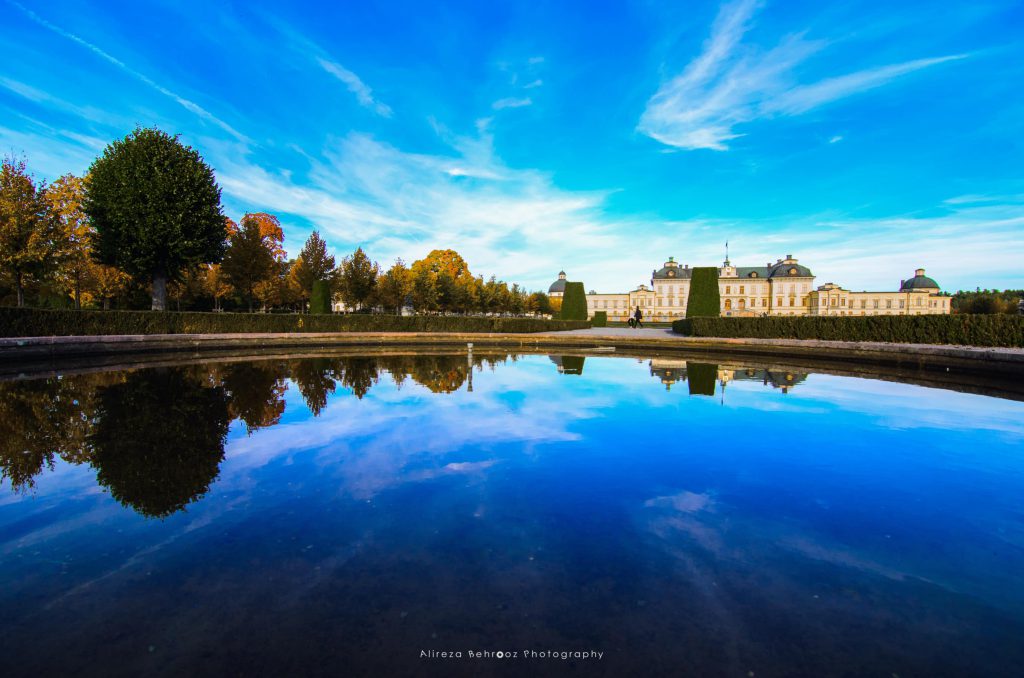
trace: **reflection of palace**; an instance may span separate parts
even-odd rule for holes
[[[790,388],[806,380],[807,373],[762,368],[744,367],[725,365],[714,365],[714,379],[723,389],[729,383],[735,381],[745,381],[760,382],[764,385],[779,389],[786,394]],[[650,373],[664,384],[668,391],[674,384],[686,382],[691,378],[692,366],[711,367],[709,364],[683,360],[663,359],[652,359],[649,363]],[[713,372],[708,370],[709,375]]]
[[[733,266],[728,257],[718,271],[722,315],[735,317],[808,315],[835,316],[949,314],[951,297],[941,292],[938,284],[921,269],[916,269],[914,277],[901,281],[896,291],[854,292],[830,282],[814,288],[815,275],[790,255],[762,266]],[[661,269],[652,271],[651,286],[642,284],[632,291],[621,293],[597,293],[593,291],[587,294],[588,318],[598,311],[606,311],[609,320],[625,321],[634,308],[641,307],[645,318],[657,321],[670,321],[685,317],[692,269],[687,265],[681,266],[671,256]],[[566,275],[563,270],[549,289],[549,295],[557,299],[564,294]]]

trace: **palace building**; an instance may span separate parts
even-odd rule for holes
[[[902,281],[896,291],[853,292],[831,282],[816,288],[814,273],[791,255],[761,266],[733,266],[728,257],[718,271],[722,316],[741,317],[810,315],[833,316],[949,314],[951,297],[941,292],[938,284],[921,269],[916,269],[914,278]],[[609,321],[625,322],[638,306],[646,321],[667,322],[685,317],[692,269],[670,258],[661,268],[652,271],[650,286],[643,284],[628,292],[616,293],[589,292],[586,296],[589,318],[597,311],[605,311]],[[567,274],[561,270],[558,279],[549,288],[549,297],[560,298],[564,292]]]

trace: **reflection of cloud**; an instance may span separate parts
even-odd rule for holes
[[[329,473],[338,476],[340,492],[366,499],[389,487],[455,473],[482,473],[498,462],[488,452],[499,446],[518,445],[527,455],[539,444],[582,440],[580,434],[570,430],[574,422],[597,416],[601,408],[612,402],[610,396],[583,393],[570,397],[559,393],[562,382],[551,382],[546,374],[547,365],[539,365],[536,359],[519,361],[516,369],[499,369],[474,375],[474,393],[463,391],[439,396],[430,393],[427,388],[407,380],[399,391],[388,381],[380,381],[362,400],[341,396],[332,396],[319,418],[283,424],[228,443],[228,460],[232,473],[263,466],[272,460],[314,450],[319,464]],[[536,398],[542,384],[546,384],[548,399]],[[454,454],[461,455],[457,460],[445,459]],[[488,459],[472,459],[487,453]],[[590,385],[600,392],[600,385]]]
[[[644,506],[651,508],[670,508],[676,511],[687,513],[692,513],[710,508],[712,500],[708,493],[700,494],[687,491],[683,491],[675,495],[656,497],[645,502]]]
[[[891,429],[933,428],[947,430],[992,430],[1024,436],[1024,420],[1020,415],[1020,403],[1002,399],[941,389],[861,378],[819,375],[812,375],[799,389],[795,389],[786,397],[819,407],[826,407],[865,414],[874,417],[877,423]]]

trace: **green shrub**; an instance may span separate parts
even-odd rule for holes
[[[690,318],[673,322],[673,329],[676,333],[697,337],[808,339],[824,340],[966,345],[981,346],[1024,347],[1024,317],[1005,315],[920,315],[910,316],[819,317],[809,316],[741,318]]]
[[[692,273],[687,303],[686,318],[705,317],[719,317],[721,304],[718,280],[718,269],[714,267],[694,267]]]
[[[311,314],[328,314],[332,312],[331,303],[331,293],[329,283],[323,280],[318,280],[313,283],[311,293],[309,310]]]
[[[562,320],[576,321],[577,320],[587,320],[587,306],[584,286],[582,282],[567,282],[563,296],[560,316]]]
[[[595,311],[595,312],[591,321],[591,327],[607,327],[608,322],[607,319],[607,311]]]
[[[387,314],[318,315],[180,312],[74,310],[49,310],[30,308],[0,307],[0,336],[9,337],[90,335],[205,334],[240,333],[353,332],[462,332],[470,333],[493,332],[525,333],[562,330],[583,329],[590,325],[585,321],[567,321],[512,317],[448,316],[398,316]]]

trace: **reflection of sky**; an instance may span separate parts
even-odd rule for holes
[[[257,603],[300,626],[307,620],[295,602],[333,591],[357,611],[404,591],[404,606],[431,620],[422,630],[464,639],[459,620],[476,619],[476,608],[445,609],[434,598],[405,584],[407,562],[441,594],[474,585],[484,600],[516,590],[524,614],[541,615],[539,634],[605,633],[576,615],[610,615],[640,630],[695,609],[741,654],[761,642],[752,619],[785,620],[811,614],[831,616],[836,629],[876,629],[893,622],[892,605],[912,610],[907,648],[944,640],[968,642],[1000,619],[1004,633],[1024,630],[1024,403],[906,385],[812,374],[787,394],[758,382],[734,381],[713,397],[689,396],[684,384],[667,393],[643,361],[588,357],[582,375],[559,375],[547,357],[531,357],[474,373],[473,390],[438,395],[408,379],[398,390],[387,374],[360,400],[339,387],[317,419],[312,417],[292,383],[281,424],[247,435],[244,425],[233,423],[219,477],[205,497],[164,521],[143,519],[96,488],[93,469],[62,464],[40,476],[33,494],[0,496],[1,604],[28,607],[8,618],[25,633],[60,616],[74,623],[95,624],[113,609],[165,643],[208,605],[246,615]],[[577,607],[531,608],[565,582],[593,582],[575,594]],[[142,621],[145,608],[161,609],[169,626],[157,628]],[[824,644],[834,639],[823,629],[801,629],[800,633]],[[270,591],[257,576],[278,582]]]

